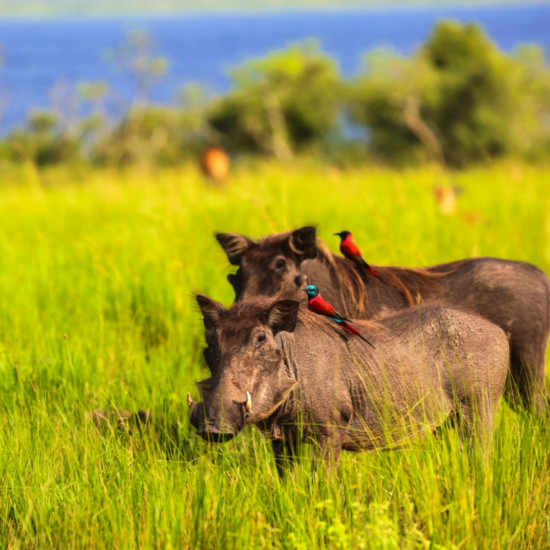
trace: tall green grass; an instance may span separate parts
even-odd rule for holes
[[[207,186],[191,166],[177,171],[125,173],[53,171],[39,174],[27,167],[3,174],[0,196],[0,543],[9,548],[341,548],[399,549],[404,548],[550,548],[550,421],[513,412],[502,402],[490,462],[464,450],[457,434],[451,429],[397,451],[375,454],[343,454],[338,472],[326,472],[309,448],[289,477],[279,481],[269,443],[251,429],[226,445],[210,446],[195,436],[187,421],[186,391],[199,398],[193,384],[207,374],[201,360],[202,326],[192,295],[197,289],[229,305],[233,296],[225,275],[232,271],[211,233],[217,229],[257,236],[306,224],[318,224],[318,232],[336,251],[335,231],[351,230],[369,262],[377,264],[427,265],[480,254],[530,261],[550,273],[550,170],[510,164],[447,176],[429,168],[405,173],[369,168],[340,172],[305,163],[283,168],[266,164],[237,167],[225,190]],[[87,411],[98,409],[153,410],[153,424],[145,430],[120,431],[112,424],[99,429],[85,416]],[[455,215],[441,214],[432,193],[433,185],[457,185],[463,188]]]

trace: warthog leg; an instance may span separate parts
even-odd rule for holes
[[[276,439],[272,441],[272,446],[275,456],[277,471],[280,477],[283,478],[286,470],[293,466],[296,456],[296,434],[291,430],[285,430],[281,439]]]

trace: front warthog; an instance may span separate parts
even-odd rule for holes
[[[422,306],[392,315],[377,322],[359,321],[354,325],[374,343],[376,350],[357,337],[347,335],[331,321],[303,309],[293,300],[272,300],[260,297],[236,303],[229,309],[204,296],[196,296],[203,315],[207,345],[204,356],[213,376],[197,384],[203,401],[197,404],[188,396],[192,424],[204,439],[216,442],[229,441],[247,424],[255,424],[272,441],[279,469],[284,456],[292,455],[299,429],[309,438],[317,440],[326,458],[338,459],[340,449],[353,451],[390,449],[401,444],[411,436],[430,433],[452,415],[468,434],[477,434],[484,443],[488,442],[507,375],[509,351],[508,341],[501,329],[479,317],[434,306]]]
[[[370,319],[378,318],[410,307],[418,303],[438,303],[482,316],[510,334],[510,375],[507,394],[513,406],[521,404],[542,413],[545,409],[545,355],[550,329],[550,281],[546,274],[531,264],[485,257],[468,259],[419,269],[373,266],[385,282],[370,275],[347,259],[332,254],[322,243],[317,241],[315,227],[305,227],[294,231],[267,236],[256,243],[244,236],[234,233],[216,234],[217,239],[225,251],[231,264],[239,266],[237,273],[227,276],[235,291],[237,301],[260,295],[306,301],[300,289],[308,283],[321,287],[324,298],[348,318]]]

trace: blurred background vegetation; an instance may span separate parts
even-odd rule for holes
[[[363,71],[351,80],[343,79],[335,62],[313,42],[298,43],[260,58],[250,60],[231,70],[232,88],[224,95],[218,96],[198,84],[185,87],[178,104],[169,107],[150,104],[149,93],[169,69],[166,59],[154,55],[153,40],[146,32],[131,31],[122,46],[108,53],[108,59],[133,76],[135,96],[122,119],[112,120],[105,106],[111,92],[105,82],[81,83],[60,109],[31,113],[25,125],[12,131],[0,141],[0,161],[6,163],[31,163],[38,166],[70,163],[120,167],[135,164],[170,166],[195,157],[207,146],[221,146],[233,156],[263,156],[283,161],[307,153],[341,166],[368,160],[401,167],[430,161],[449,168],[461,168],[506,157],[536,161],[548,160],[550,149],[550,71],[542,51],[534,46],[521,46],[511,56],[501,51],[477,25],[444,21],[437,24],[426,42],[410,57],[402,57],[388,50],[377,50],[366,55]]]
[[[29,15],[37,16],[96,15],[131,13],[165,13],[199,11],[234,10],[250,10],[312,8],[326,7],[330,8],[361,7],[370,7],[378,5],[376,0],[262,0],[260,4],[257,0],[194,0],[164,0],[153,2],[145,0],[118,0],[114,2],[106,0],[0,0],[0,13],[5,16],[12,16],[19,17]],[[388,7],[395,5],[418,5],[417,0],[385,0],[384,4]],[[422,4],[427,5],[456,4],[456,0],[424,0]],[[514,3],[514,0],[484,0],[486,4],[495,4]],[[462,0],[462,4],[475,4],[477,0]]]

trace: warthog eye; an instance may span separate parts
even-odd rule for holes
[[[276,261],[274,268],[275,272],[279,274],[285,273],[283,272],[286,271],[286,263],[285,259],[281,258]]]
[[[262,345],[266,340],[266,335],[263,333],[262,333],[258,335],[256,343],[256,347],[258,347]]]

